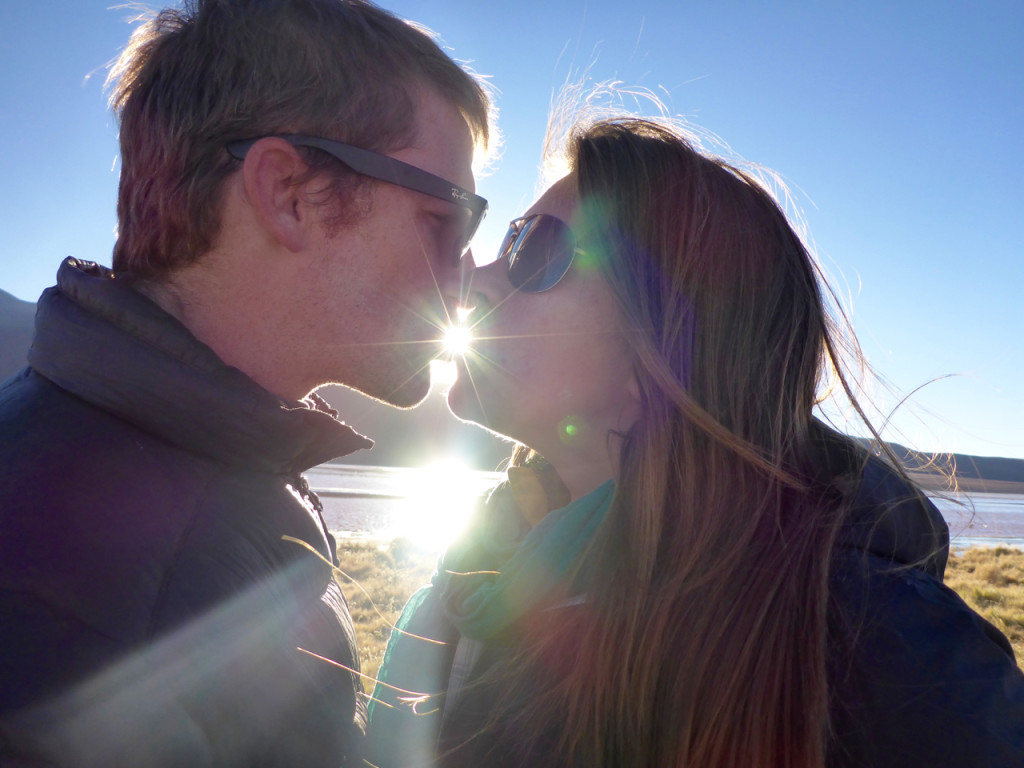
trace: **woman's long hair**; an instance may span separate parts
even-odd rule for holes
[[[839,337],[825,305],[817,266],[772,195],[750,176],[722,161],[700,154],[677,132],[648,121],[604,120],[571,134],[568,156],[578,184],[580,215],[574,223],[580,247],[600,264],[635,332],[636,370],[643,415],[624,437],[615,501],[586,559],[586,601],[568,627],[549,617],[533,629],[525,650],[504,669],[507,692],[491,723],[526,745],[539,740],[554,748],[551,764],[587,766],[632,765],[707,768],[822,767],[829,733],[826,651],[829,558],[851,491],[822,458],[831,439],[812,415],[822,378],[840,363]],[[538,676],[548,679],[538,695]]]

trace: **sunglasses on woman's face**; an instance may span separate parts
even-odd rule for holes
[[[568,225],[559,218],[546,214],[537,214],[512,221],[499,251],[499,259],[507,259],[506,267],[509,280],[517,290],[532,293],[538,293],[551,289],[566,275],[578,250],[575,237]]]

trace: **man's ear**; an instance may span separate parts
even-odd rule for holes
[[[309,168],[292,145],[280,138],[268,137],[256,141],[246,154],[242,169],[243,183],[246,197],[256,216],[271,236],[292,252],[298,252],[307,247],[312,222],[312,211],[302,196],[302,185],[295,183]]]

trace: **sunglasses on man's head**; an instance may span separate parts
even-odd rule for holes
[[[551,289],[567,274],[575,256],[579,251],[576,246],[576,239],[568,224],[554,216],[546,214],[537,214],[513,220],[499,250],[499,259],[507,259],[506,269],[511,284],[518,290],[531,293],[538,293]]]
[[[262,138],[280,138],[297,147],[310,147],[326,152],[359,174],[396,185],[453,203],[467,212],[463,243],[460,249],[460,254],[466,251],[488,209],[486,199],[429,172],[386,155],[326,138],[297,134],[276,134],[268,136],[228,142],[227,149],[233,158],[243,160],[254,143]]]

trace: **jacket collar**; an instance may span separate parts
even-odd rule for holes
[[[852,439],[816,421],[813,430],[817,444],[817,452],[822,463],[820,480],[827,488],[839,490],[852,501],[838,535],[837,545],[842,549],[870,554],[892,563],[894,567],[915,566],[941,579],[947,562],[949,541],[947,524],[934,504],[902,474]]]
[[[870,457],[864,465],[858,490],[846,522],[839,536],[839,546],[866,551],[891,562],[895,565],[910,565],[918,567],[939,579],[943,577],[948,557],[949,545],[948,525],[936,507],[924,494],[887,465],[875,457]]]
[[[305,401],[285,401],[264,389],[239,370],[224,364],[216,354],[192,335],[186,327],[101,265],[68,258],[59,268],[56,286],[45,290],[38,304],[35,339],[27,361],[38,373],[87,402],[185,449],[230,465],[272,472],[297,472],[374,444],[337,419],[337,413],[315,394]]]

